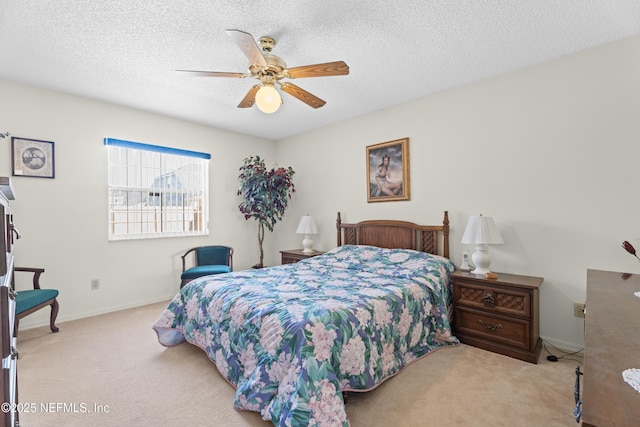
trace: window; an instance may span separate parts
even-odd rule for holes
[[[109,138],[105,138],[104,142],[108,151],[108,211],[109,240],[114,240],[182,236],[208,235],[208,166],[210,154],[157,146]]]

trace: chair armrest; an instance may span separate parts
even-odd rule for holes
[[[182,262],[182,272],[185,272],[186,270],[186,257],[191,253],[197,249],[198,248],[192,248],[190,249],[182,255],[181,254]]]
[[[33,288],[36,289],[40,289],[39,279],[41,274],[44,273],[45,269],[43,268],[20,267],[19,267],[14,267],[14,271],[19,272],[30,272],[34,274],[33,277]]]

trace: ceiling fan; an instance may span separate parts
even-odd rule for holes
[[[273,38],[265,36],[260,38],[260,44],[262,51],[251,34],[239,30],[231,29],[225,32],[247,57],[250,61],[248,73],[183,70],[176,70],[177,73],[209,77],[255,78],[261,82],[252,87],[239,104],[237,108],[249,108],[256,104],[260,110],[266,113],[273,113],[281,106],[282,100],[275,87],[277,83],[282,90],[314,108],[319,108],[325,105],[325,101],[292,83],[280,81],[286,78],[291,79],[343,75],[349,75],[349,66],[343,61],[339,61],[288,68],[284,60],[270,53],[277,42]]]

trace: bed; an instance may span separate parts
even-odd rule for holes
[[[369,391],[400,372],[404,367],[437,349],[458,344],[450,328],[451,296],[449,274],[456,269],[449,260],[449,220],[445,211],[442,225],[426,226],[404,221],[376,220],[345,224],[337,217],[337,247],[321,255],[291,264],[203,277],[194,280],[180,290],[153,326],[162,345],[169,347],[188,342],[203,349],[222,375],[236,390],[233,404],[236,409],[260,412],[262,418],[280,426],[324,426],[349,425],[343,393]]]

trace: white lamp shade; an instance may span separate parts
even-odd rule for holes
[[[318,230],[315,222],[313,217],[309,215],[302,216],[298,225],[296,233],[301,234],[317,234]]]
[[[461,243],[466,244],[500,244],[504,243],[501,234],[496,226],[492,217],[486,217],[481,215],[479,216],[471,216],[468,221]]]
[[[475,266],[473,274],[486,274],[490,272],[489,268],[491,263],[491,257],[489,253],[487,245],[492,244],[500,244],[504,243],[501,235],[492,218],[481,216],[473,216],[469,218],[461,243],[466,244],[476,244],[474,253],[472,255],[472,260]]]
[[[268,114],[272,113],[278,110],[282,103],[282,99],[276,89],[271,85],[263,84],[260,88],[256,94],[255,99],[256,104],[261,111]]]
[[[303,252],[308,253],[313,252],[312,245],[313,245],[313,241],[310,235],[319,233],[315,222],[312,216],[306,215],[301,217],[296,233],[305,235],[303,242]]]

